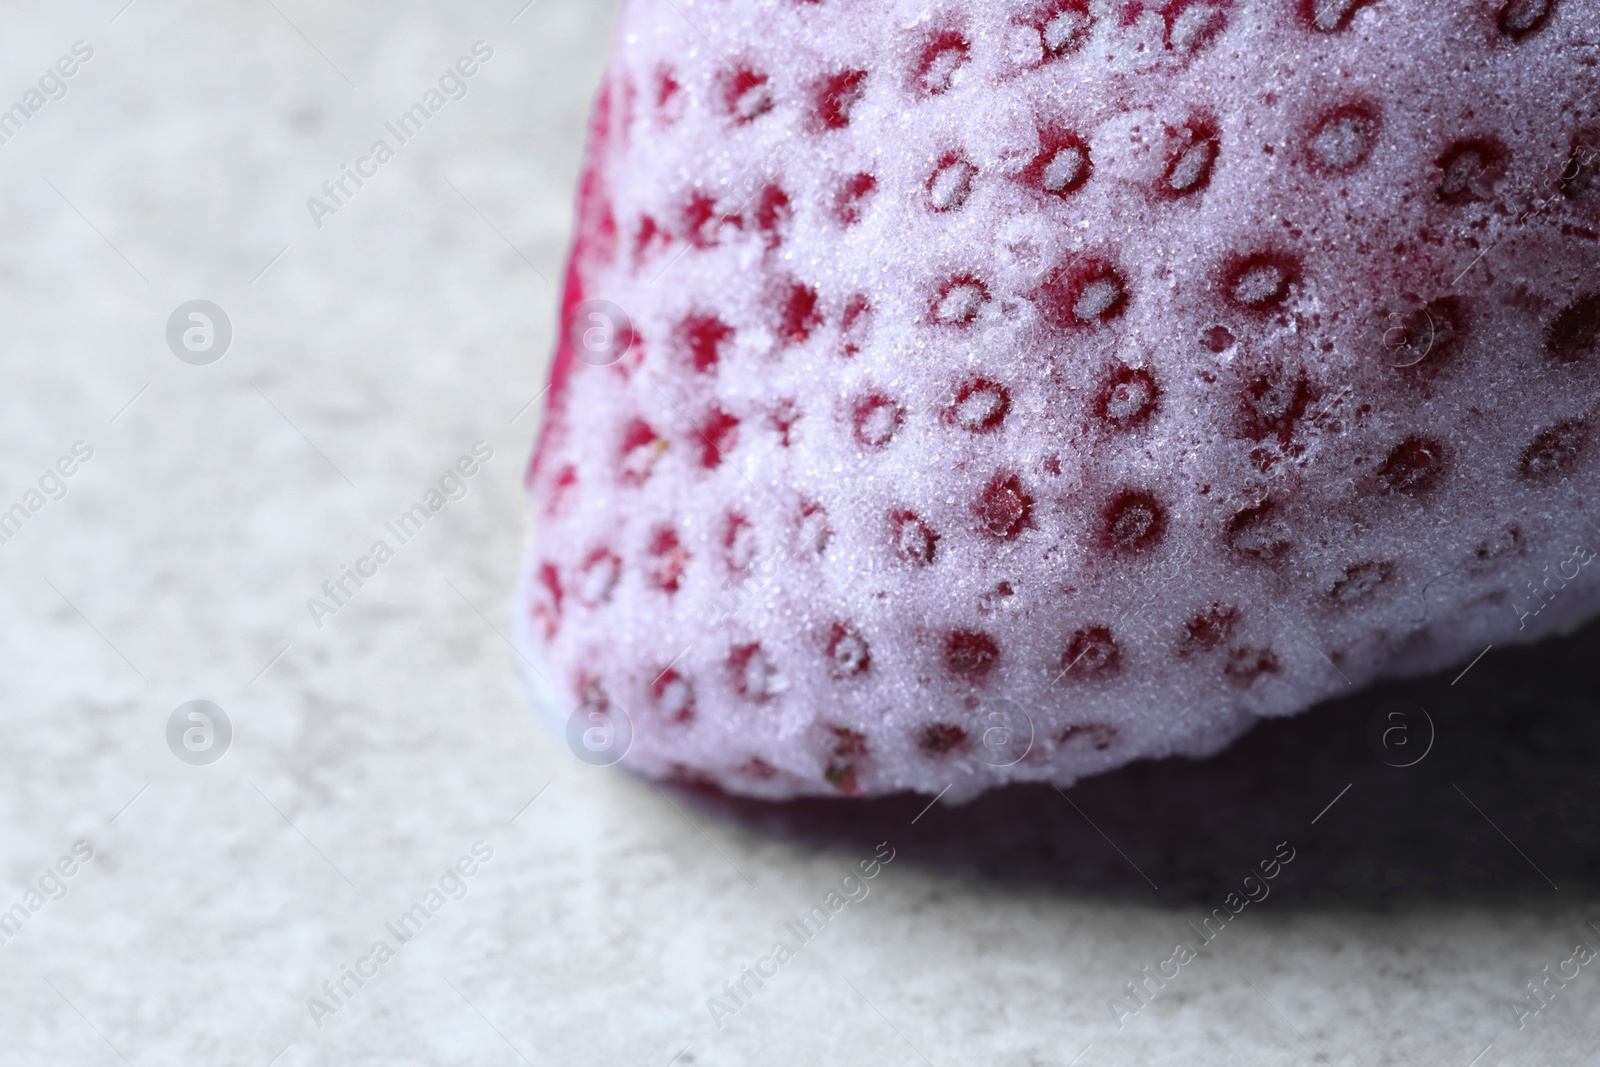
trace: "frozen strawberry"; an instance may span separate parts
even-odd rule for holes
[[[1599,0],[733,0],[630,0],[593,117],[543,431],[528,477],[536,529],[523,589],[523,634],[547,704],[561,717],[609,706],[633,724],[626,766],[763,796],[978,790],[1011,780],[1071,781],[1143,757],[1212,753],[1261,717],[1284,715],[1380,676],[1420,672],[1573,624],[1600,606],[1599,532],[1584,510],[1600,485],[1600,85],[1592,64]]]

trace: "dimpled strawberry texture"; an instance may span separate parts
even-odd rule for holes
[[[535,534],[522,594],[524,633],[543,701],[556,716],[626,713],[634,734],[623,764],[641,772],[766,797],[916,790],[962,797],[1014,779],[1067,783],[1139,758],[1214,753],[1260,717],[1289,714],[1380,676],[1426,671],[1575,623],[1597,607],[1589,502],[1600,485],[1600,1],[1586,0],[1213,0],[936,3],[850,0],[629,0],[593,119],[546,420],[529,478]],[[582,348],[590,299],[623,308],[616,363]]]

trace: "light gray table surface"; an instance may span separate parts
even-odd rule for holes
[[[1213,764],[1147,765],[1068,792],[1018,790],[959,808],[906,797],[871,805],[743,806],[582,765],[531,705],[511,646],[512,585],[526,534],[521,485],[539,408],[586,113],[616,10],[610,2],[349,3],[68,0],[0,16],[0,105],[9,106],[79,40],[93,56],[0,149],[0,298],[4,319],[0,510],[20,501],[78,441],[93,454],[0,550],[0,907],[26,914],[0,948],[0,1063],[21,1065],[822,1064],[837,1065],[1594,1064],[1597,976],[1587,966],[1519,1030],[1513,1004],[1581,941],[1597,945],[1594,635],[1526,651],[1496,650],[1455,686],[1440,678],[1265,727]],[[456,99],[318,227],[306,204],[478,40],[494,53]],[[305,606],[478,441],[494,454],[453,501],[318,626]],[[1156,968],[1282,840],[1295,852],[1267,899],[1246,908],[1136,1015],[1108,1007],[1145,965]],[[1401,693],[1431,708],[1439,745],[1415,769],[1383,767],[1363,740],[1372,710]],[[233,325],[229,351],[209,366],[179,362],[164,336],[172,310],[195,297],[215,301]],[[222,760],[196,767],[174,758],[164,732],[175,708],[196,698],[222,706],[235,733]],[[788,929],[882,843],[895,858],[808,943]],[[490,856],[408,941],[387,929],[473,846]],[[720,1028],[707,1004],[782,939],[797,950]],[[382,939],[395,953],[327,1014],[307,1005]],[[57,881],[46,873],[79,842],[93,857]]]

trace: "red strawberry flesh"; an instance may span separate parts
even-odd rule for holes
[[[634,722],[624,766],[767,797],[917,790],[963,796],[1014,780],[1071,781],[1139,758],[1213,753],[1262,716],[1286,715],[1373,679],[1428,670],[1572,625],[1600,608],[1599,532],[1585,508],[1600,487],[1600,81],[1593,72],[1600,0],[1049,0],[868,4],[845,0],[630,0],[593,116],[544,424],[528,478],[536,530],[523,587],[523,637],[553,715],[612,704]],[[624,315],[606,352],[584,349],[595,308]],[[996,715],[1033,739],[994,750]]]

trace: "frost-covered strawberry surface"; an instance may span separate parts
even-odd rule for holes
[[[1261,716],[1288,714],[1380,675],[1422,671],[1569,625],[1596,610],[1598,532],[1586,504],[1600,482],[1600,24],[1597,0],[1279,0],[873,3],[862,0],[631,0],[595,111],[544,432],[529,477],[535,534],[523,595],[526,639],[551,713],[629,717],[634,734],[623,765],[757,795],[978,790],[1015,779],[1069,781],[1142,757],[1214,752]],[[594,308],[623,310],[632,329],[609,338]]]

